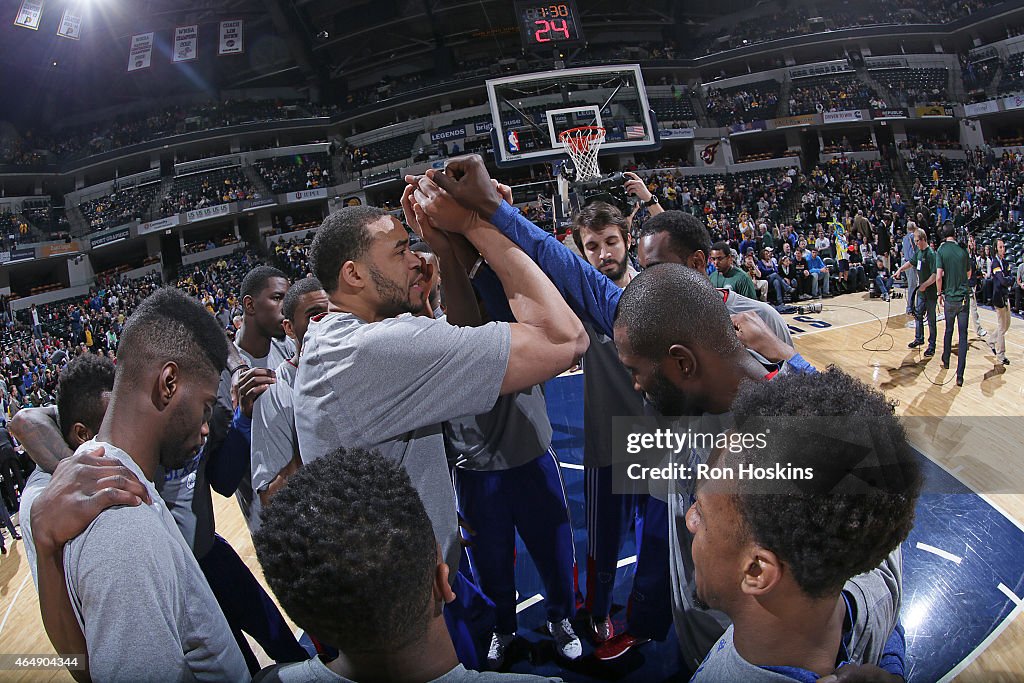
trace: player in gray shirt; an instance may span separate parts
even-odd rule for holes
[[[63,545],[50,530],[61,525],[60,513],[51,506],[35,505],[32,512],[39,563],[40,606],[43,613],[69,603],[86,638],[91,676],[96,680],[245,680],[249,673],[229,627],[193,555],[152,483],[158,465],[173,469],[181,466],[197,454],[208,432],[206,424],[216,399],[217,377],[227,358],[227,343],[215,320],[197,303],[175,289],[159,289],[135,310],[122,334],[120,362],[108,409],[94,443],[103,445],[109,458],[118,460],[144,483],[152,503],[102,511],[83,533]]]
[[[328,299],[321,285],[315,278],[306,278],[293,284],[285,295],[283,303],[284,326],[286,333],[296,346],[295,356],[281,363],[275,372],[276,382],[256,401],[253,412],[251,465],[252,485],[259,496],[262,505],[279,488],[301,463],[298,453],[298,443],[295,431],[293,388],[304,336],[311,318],[328,310]]]
[[[297,624],[316,637],[339,647],[340,657],[326,664],[315,658],[303,663],[270,667],[255,677],[262,683],[339,683],[364,680],[416,680],[450,683],[523,683],[555,679],[519,674],[477,673],[460,664],[445,624],[442,605],[455,599],[427,511],[403,466],[375,451],[339,448],[298,470],[268,504],[264,524],[254,537],[255,548],[266,579]]]
[[[713,465],[738,471],[744,466],[810,468],[815,478],[768,481],[746,478],[698,482],[694,501],[685,518],[691,534],[697,604],[723,609],[734,621],[695,673],[692,681],[731,681],[778,682],[814,679],[850,663],[876,665],[894,676],[905,677],[903,634],[898,626],[901,592],[900,544],[911,530],[921,483],[920,469],[903,430],[884,395],[835,368],[822,374],[788,375],[763,385],[742,387],[733,405],[733,417],[741,433],[766,435],[766,447],[719,454]]]

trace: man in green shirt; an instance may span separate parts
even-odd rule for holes
[[[915,349],[924,344],[924,319],[927,315],[929,331],[928,345],[923,355],[927,357],[934,356],[936,343],[936,304],[937,300],[936,273],[936,255],[929,245],[926,232],[919,228],[914,232],[914,239],[917,248],[912,258],[901,266],[896,275],[913,268],[917,274],[920,283],[915,293],[910,295],[914,299],[914,308],[916,321],[915,340],[908,344],[908,348]]]
[[[965,249],[956,242],[953,222],[948,221],[942,226],[941,235],[944,239],[937,251],[937,287],[939,291],[938,300],[944,311],[945,317],[945,327],[943,349],[941,357],[943,368],[949,368],[954,320],[958,328],[958,360],[956,376],[957,386],[963,386],[968,344],[967,335],[969,311],[969,293],[968,280],[971,275],[970,259]]]
[[[710,259],[716,270],[710,274],[713,285],[717,288],[728,288],[743,296],[757,300],[758,296],[755,286],[747,274],[740,269],[734,267],[732,251],[727,242],[719,241],[712,246]]]

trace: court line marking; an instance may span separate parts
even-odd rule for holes
[[[519,603],[516,607],[516,612],[517,614],[540,602],[544,599],[542,594],[537,594]]]
[[[1024,610],[1024,603],[1020,603],[1012,610],[1005,620],[963,660],[948,673],[940,679],[939,683],[949,683],[952,681],[978,658],[1003,632]]]
[[[636,563],[637,559],[636,555],[625,558],[618,561],[616,567],[618,568],[622,568],[631,564]]]
[[[1001,592],[1005,595],[1018,607],[1020,607],[1024,601],[1019,597],[1009,588],[1004,584],[1000,582],[997,587]]]
[[[19,596],[26,585],[30,575],[26,575],[20,585],[13,597],[9,606],[3,617],[2,621],[0,621],[0,633],[2,633],[10,614],[14,607]]]
[[[943,558],[957,564],[961,564],[963,558],[931,545],[920,542],[917,541],[916,548]]]
[[[962,464],[949,471],[950,474],[955,476],[956,475],[963,470],[965,466]]]
[[[561,467],[568,469],[579,470],[585,470],[584,466],[580,464],[570,463],[560,463]]]

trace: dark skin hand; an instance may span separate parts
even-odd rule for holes
[[[489,175],[482,159],[479,155],[466,155],[451,159],[446,166],[445,173],[427,174],[435,183],[449,194],[461,205],[475,212],[484,219],[488,219],[496,212],[502,201],[502,197],[496,188]],[[446,226],[444,228],[462,232],[454,226]]]
[[[818,680],[817,683],[906,683],[902,677],[889,673],[874,665],[868,664],[850,665],[844,666],[833,673]]]
[[[73,677],[80,682],[89,681],[86,641],[77,620],[67,591],[63,563],[63,550],[66,543],[83,532],[104,509],[121,505],[133,506],[153,502],[146,488],[132,471],[115,459],[103,457],[103,447],[74,455],[59,461],[49,484],[32,505],[31,520],[37,552],[39,602],[44,628],[58,654],[67,657],[79,657],[79,669],[71,671]]]
[[[276,383],[276,377],[274,371],[266,368],[250,368],[243,371],[238,375],[237,388],[233,387],[233,392],[237,391],[238,401],[244,415],[251,419],[253,409],[256,399],[266,391],[272,384]]]

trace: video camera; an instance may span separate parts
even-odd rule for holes
[[[633,209],[634,202],[626,192],[624,186],[626,179],[622,172],[617,172],[610,175],[585,181],[570,182],[569,188],[577,194],[581,208],[595,201],[602,201],[617,207],[624,216],[629,216]]]

